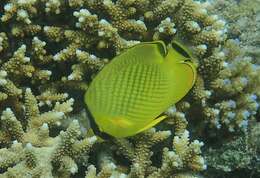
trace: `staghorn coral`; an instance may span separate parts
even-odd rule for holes
[[[74,100],[70,99],[62,103],[56,102],[52,110],[40,114],[40,108],[38,107],[36,98],[32,93],[31,89],[27,88],[25,92],[25,106],[26,125],[23,129],[22,118],[18,119],[10,108],[6,108],[2,113],[0,122],[1,126],[0,139],[1,147],[8,146],[5,148],[0,148],[0,170],[4,172],[0,176],[1,177],[26,177],[30,175],[34,177],[70,177],[70,175],[76,173],[78,169],[76,162],[77,158],[86,153],[89,152],[96,140],[96,136],[83,138],[80,137],[79,124],[77,120],[72,121],[66,131],[62,131],[54,136],[50,136],[51,129],[61,124],[61,120],[65,118],[68,113],[72,111],[72,105]],[[57,170],[52,174],[53,169]]]
[[[205,167],[200,151],[201,143],[196,138],[203,139],[206,144],[205,149],[215,145],[212,140],[218,140],[218,146],[225,145],[226,139],[236,140],[235,135],[249,135],[252,123],[259,121],[260,71],[258,53],[258,23],[259,17],[258,0],[226,1],[219,0],[203,2],[188,0],[37,0],[5,0],[0,2],[0,112],[2,116],[0,123],[0,133],[1,153],[4,159],[0,159],[0,170],[1,176],[7,177],[13,175],[24,177],[28,175],[51,177],[69,177],[78,171],[81,178],[86,170],[86,177],[132,177],[157,176],[164,177],[169,174],[173,177],[202,177],[195,172],[202,171]],[[116,55],[135,44],[143,41],[162,40],[167,43],[175,39],[180,40],[193,51],[194,57],[198,64],[198,77],[194,87],[188,96],[167,111],[168,119],[157,127],[161,130],[171,131],[149,131],[129,139],[108,141],[104,143],[99,143],[92,150],[91,154],[87,154],[95,139],[86,135],[84,122],[71,121],[76,118],[80,121],[87,119],[85,115],[78,115],[84,107],[82,100],[83,93],[87,88],[88,84],[98,71]],[[187,128],[194,141],[190,143]],[[182,143],[183,152],[178,149],[178,143]],[[108,153],[104,154],[98,147],[105,148]],[[173,144],[169,142],[171,138],[170,134],[174,135]],[[260,152],[253,152],[253,157]],[[248,24],[255,28],[247,28]],[[46,161],[40,156],[46,156]],[[218,150],[213,154],[222,152]],[[248,169],[246,163],[244,169]],[[96,161],[102,159],[107,161]]]
[[[234,0],[229,0],[227,1],[212,1],[212,7],[211,11],[215,13],[221,14],[228,22],[229,26],[228,25],[229,35],[233,37],[231,38],[238,39],[241,43],[240,47],[245,48],[245,51],[248,56],[249,55],[253,56],[259,59],[259,30],[260,29],[259,22],[259,15],[260,9],[258,5],[259,4],[259,0],[249,1],[251,0],[243,0],[239,2],[238,2]]]
[[[173,145],[172,143],[173,151],[169,150],[169,148],[165,148],[163,149],[162,160],[162,166],[156,171],[147,177],[169,177],[173,175],[173,177],[181,177],[182,173],[179,172],[190,170],[193,171],[200,171],[205,170],[207,166],[206,165],[203,158],[200,154],[201,154],[201,150],[200,149],[202,145],[203,147],[203,142],[199,142],[197,139],[192,142],[189,141],[189,133],[186,129],[180,136],[175,136],[173,140]]]
[[[102,153],[99,159],[98,166],[102,169],[97,175],[96,170],[97,169],[94,165],[90,165],[86,174],[86,178],[93,176],[98,178],[103,176],[106,177],[114,176],[117,177],[147,177],[151,178],[168,177],[181,177],[185,175],[190,176],[194,175],[196,178],[196,174],[193,172],[201,171],[206,169],[206,165],[202,156],[201,155],[201,151],[200,149],[203,143],[196,140],[190,143],[189,137],[189,133],[186,129],[180,136],[175,136],[172,141],[172,148],[164,147],[162,151],[162,156],[161,161],[157,161],[157,166],[152,165],[151,157],[153,157],[156,152],[156,149],[152,149],[152,147],[170,137],[171,133],[170,131],[157,131],[153,128],[144,133],[135,136],[131,139],[116,139],[113,141],[117,147],[115,148],[111,148],[110,152],[114,149],[117,151],[117,154],[123,154],[131,163],[131,167],[126,170],[118,165],[114,164],[118,161],[112,157],[108,151]]]

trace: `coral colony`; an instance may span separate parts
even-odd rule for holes
[[[26,178],[30,177],[41,178],[77,177],[96,178],[165,178],[232,177],[244,177],[248,175],[256,176],[260,174],[259,154],[260,150],[259,100],[260,96],[259,18],[260,10],[256,0],[242,0],[238,2],[234,0],[197,1],[188,0],[3,0],[0,3],[0,178]],[[84,110],[83,95],[95,75],[112,59],[126,49],[140,42],[159,40],[168,43],[177,38],[192,50],[198,64],[198,77],[194,87],[182,100],[164,112],[168,118],[154,128],[129,138],[119,139],[112,138],[102,141],[93,133]]]

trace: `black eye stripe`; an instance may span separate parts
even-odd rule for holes
[[[186,58],[191,58],[189,54],[180,46],[174,42],[171,44],[174,49],[180,54],[184,56]]]
[[[87,104],[85,102],[85,107],[87,116],[89,119],[91,128],[93,131],[95,135],[99,136],[103,139],[107,140],[113,138],[113,137],[108,134],[104,132],[101,132],[98,126],[95,121],[94,117],[93,116],[88,108]]]

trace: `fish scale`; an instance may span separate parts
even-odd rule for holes
[[[125,70],[121,70],[115,80],[112,81],[108,79],[104,82],[96,83],[97,87],[102,87],[107,92],[103,92],[103,90],[97,91],[96,90],[96,94],[95,101],[100,102],[105,106],[99,106],[102,107],[109,105],[112,106],[106,112],[106,114],[117,115],[115,114],[124,115],[131,115],[130,110],[132,113],[137,111],[131,109],[134,105],[137,110],[139,106],[144,104],[150,106],[149,112],[155,108],[153,102],[157,102],[161,100],[161,92],[166,93],[167,89],[168,88],[164,88],[164,92],[162,87],[153,87],[156,86],[162,86],[160,82],[160,78],[162,74],[159,74],[159,70],[154,67],[143,67],[141,63],[138,65],[134,65],[130,67]],[[148,71],[152,69],[155,71],[153,76],[151,72]],[[113,88],[113,86],[125,86],[121,87]],[[140,85],[142,81],[144,82],[144,85]],[[160,97],[156,98],[158,92]],[[147,99],[146,100],[145,104],[143,99]],[[111,93],[108,95],[105,93]],[[128,104],[132,102],[132,105]]]
[[[97,103],[102,103],[101,108],[106,108],[106,106],[111,106],[102,112],[108,115],[113,116],[119,115],[133,116],[144,119],[149,115],[154,115],[154,107],[158,107],[158,103],[164,100],[166,96],[163,96],[163,93],[167,94],[169,87],[167,88],[166,82],[162,82],[162,78],[166,80],[162,73],[160,70],[159,66],[151,65],[146,65],[141,63],[137,63],[135,58],[132,60],[136,62],[136,64],[132,65],[129,67],[119,71],[117,71],[117,74],[112,81],[107,78],[104,80],[100,80],[100,82],[96,84],[98,88],[103,88],[103,90],[96,91],[96,95],[95,99]],[[123,65],[119,62],[115,68],[118,69]],[[145,106],[145,110],[140,111],[139,108],[141,106]],[[113,73],[113,71],[107,71],[107,73]],[[141,82],[146,83],[142,86]],[[122,87],[115,87],[113,86],[124,86]],[[106,92],[102,92],[105,88]],[[128,60],[128,64],[130,63]]]

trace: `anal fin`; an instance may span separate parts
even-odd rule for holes
[[[160,116],[157,118],[153,120],[147,125],[143,128],[138,131],[137,133],[143,132],[144,131],[154,126],[163,120],[168,116],[165,115],[161,115],[163,116]]]

